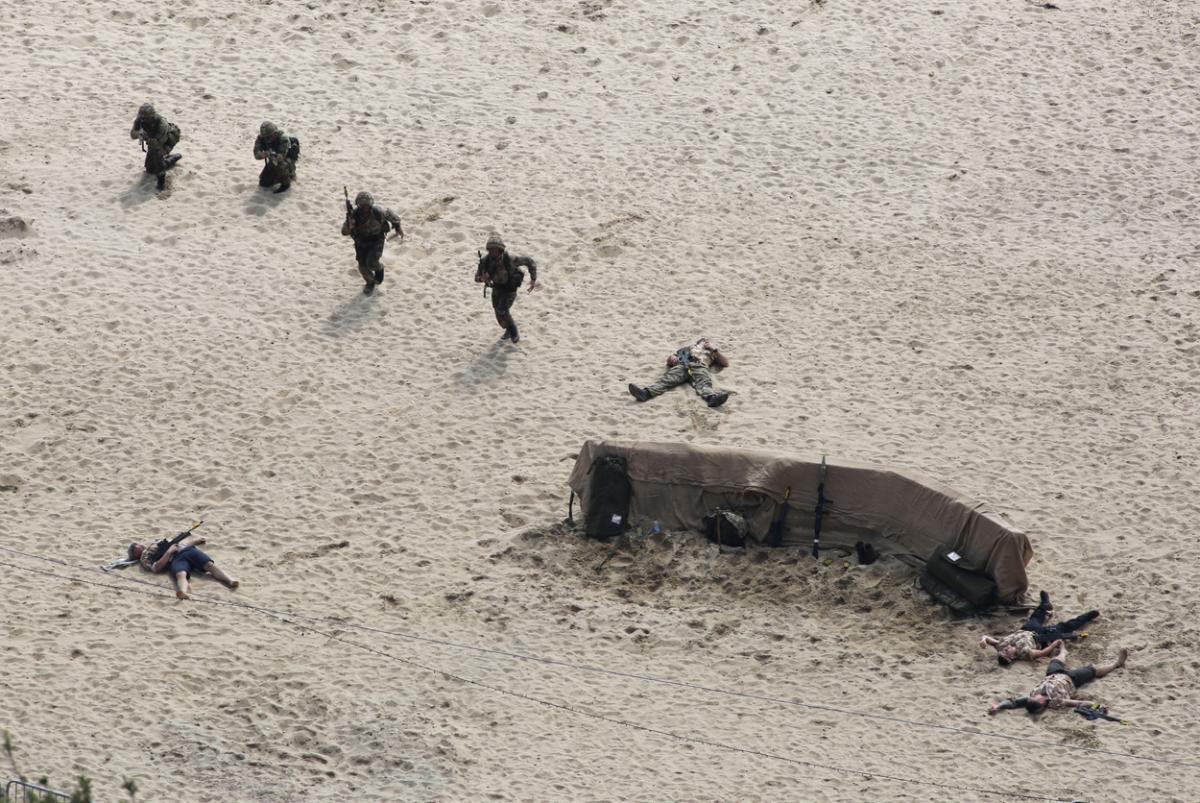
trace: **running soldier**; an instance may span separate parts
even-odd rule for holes
[[[259,177],[259,187],[279,186],[273,191],[277,194],[287,192],[296,174],[296,158],[298,158],[298,146],[293,149],[293,140],[273,123],[266,121],[260,125],[260,133],[254,142],[254,157],[265,162]]]
[[[667,369],[655,383],[644,388],[631,383],[627,390],[641,403],[660,395],[670,388],[689,382],[698,395],[702,397],[710,408],[720,407],[728,398],[729,392],[714,392],[709,368],[715,364],[718,368],[728,367],[730,363],[727,357],[720,352],[716,344],[705,338],[700,338],[692,344],[679,349],[666,360]]]
[[[157,176],[157,190],[161,191],[165,188],[166,170],[179,161],[182,155],[170,153],[180,139],[180,131],[178,127],[162,118],[150,103],[146,103],[140,107],[130,132],[131,139],[141,139],[142,149],[146,152],[145,167],[146,172]]]
[[[499,234],[492,234],[486,242],[486,254],[480,257],[475,278],[476,282],[492,288],[492,302],[497,323],[504,329],[503,340],[509,340],[516,345],[520,339],[519,330],[511,314],[511,309],[525,275],[521,268],[528,267],[531,281],[528,291],[532,292],[537,286],[537,264],[531,257],[510,255]]]
[[[369,192],[359,192],[356,197],[353,208],[346,200],[347,213],[342,229],[342,236],[351,236],[354,242],[358,268],[365,282],[363,294],[371,294],[377,285],[384,281],[384,270],[380,263],[387,233],[393,228],[400,239],[404,237],[400,219],[391,210],[375,206],[373,198]]]

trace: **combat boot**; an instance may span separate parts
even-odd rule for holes
[[[384,268],[380,267],[374,270],[374,280],[375,284],[382,284],[384,280]]]
[[[631,395],[633,395],[638,402],[644,402],[649,400],[652,397],[647,389],[640,387],[635,384],[629,383],[628,388]]]
[[[715,408],[721,406],[728,398],[730,394],[727,392],[720,392],[706,397],[705,401],[710,408]]]
[[[374,291],[376,286],[375,282],[367,282],[364,286],[363,293],[367,295],[371,295]]]
[[[274,194],[280,194],[286,192],[290,189],[290,182],[282,184],[274,190]]]

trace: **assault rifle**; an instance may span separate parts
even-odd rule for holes
[[[483,287],[483,296],[486,300],[487,296],[487,291],[489,287],[493,287],[487,273],[483,273],[484,278]],[[480,261],[483,261],[482,252],[477,249],[477,254]]]
[[[166,551],[171,546],[179,543],[196,529],[203,524],[203,519],[194,524],[188,529],[178,534],[169,540],[163,539],[156,544],[151,556],[155,559],[161,558]]]
[[[348,193],[348,189],[344,184],[344,193],[346,210],[346,214],[347,218],[351,218],[353,214],[354,208],[349,198]]]
[[[142,152],[146,152],[146,135],[144,130],[139,130],[139,141]]]
[[[825,507],[829,500],[824,496],[827,469],[825,455],[823,455],[819,470],[819,480],[817,494],[817,503],[815,508],[814,537],[812,549],[812,557],[819,558],[820,536]]]

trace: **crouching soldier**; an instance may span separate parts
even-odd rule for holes
[[[404,237],[400,219],[391,210],[375,206],[371,194],[361,191],[356,197],[353,208],[347,199],[347,214],[342,229],[342,236],[351,236],[354,242],[358,268],[365,282],[363,292],[370,295],[384,279],[384,270],[380,263],[387,233],[394,228],[398,237]]]
[[[287,191],[296,174],[296,161],[299,155],[299,144],[271,122],[265,120],[260,127],[260,133],[254,142],[254,157],[265,162],[259,177],[259,187],[270,187],[280,185],[273,191],[278,194]]]
[[[529,291],[533,291],[537,286],[537,264],[531,257],[511,255],[498,234],[492,234],[486,244],[487,253],[480,258],[475,279],[477,283],[481,282],[492,288],[492,302],[497,323],[504,329],[503,339],[518,343],[520,339],[518,328],[511,314],[511,309],[524,278],[524,272],[519,268],[528,266],[531,280]]]
[[[140,107],[130,132],[131,139],[141,139],[142,149],[146,152],[145,165],[146,172],[157,176],[157,188],[160,192],[165,188],[166,170],[173,166],[182,156],[170,153],[180,139],[180,131],[178,127],[162,118],[150,103],[146,103]]]

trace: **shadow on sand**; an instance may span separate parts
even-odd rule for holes
[[[370,295],[364,294],[360,289],[351,297],[336,307],[322,323],[322,333],[329,337],[339,337],[356,332],[378,315],[379,304],[375,303],[380,291]]]
[[[508,357],[518,348],[506,340],[497,340],[475,358],[470,365],[456,373],[455,377],[459,384],[470,389],[501,379],[506,374]]]

